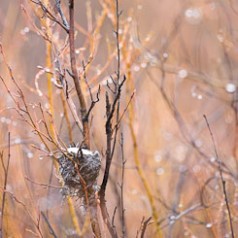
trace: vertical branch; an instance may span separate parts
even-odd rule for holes
[[[203,115],[203,116],[205,120],[211,137],[213,146],[214,148],[216,158],[218,162],[218,168],[220,177],[222,184],[222,188],[225,202],[227,209],[229,221],[230,229],[232,238],[234,238],[234,232],[233,228],[231,212],[230,208],[227,194],[226,189],[226,182],[223,176],[223,173],[221,167],[221,161],[218,155],[218,152],[215,144],[215,140],[211,129],[208,121],[206,115]]]
[[[121,143],[122,163],[121,180],[121,186],[120,184],[121,192],[120,196],[121,198],[121,214],[122,230],[122,238],[127,237],[126,223],[125,219],[125,215],[124,198],[124,186],[125,170],[125,165],[126,161],[124,155],[124,138],[122,133],[121,135]]]
[[[133,149],[135,164],[140,178],[145,189],[146,194],[148,198],[152,211],[152,216],[154,220],[156,227],[156,232],[158,237],[162,237],[162,234],[160,226],[158,222],[158,216],[156,207],[152,192],[147,179],[142,168],[142,166],[139,157],[138,145],[136,136],[132,121],[132,112],[130,108],[129,113],[129,126],[132,138],[133,144]]]
[[[115,0],[116,8],[115,7],[116,23],[116,30],[115,28],[116,40],[117,58],[117,69],[116,74],[117,80],[115,86],[115,92],[117,93],[119,89],[121,73],[120,74],[121,68],[121,56],[120,43],[119,34],[120,20],[119,1],[117,0]],[[117,134],[119,129],[119,122],[120,104],[120,98],[119,96],[117,104],[116,117],[116,121],[117,125],[115,131],[113,145],[112,149],[111,156],[113,156],[115,150],[117,138]],[[116,97],[117,97],[116,93],[115,96]]]
[[[4,183],[3,192],[1,208],[1,218],[0,231],[1,237],[3,237],[3,233],[4,217],[5,202],[6,196],[6,191],[8,176],[10,160],[11,155],[10,148],[10,131],[8,134],[8,151],[7,162],[6,167],[3,160],[3,152],[0,154],[1,158],[0,157],[2,165],[4,172]]]
[[[73,224],[76,231],[79,236],[81,234],[81,230],[79,224],[76,212],[74,206],[73,201],[71,197],[67,196],[67,201],[69,208],[69,210]]]
[[[90,138],[89,129],[88,118],[86,117],[87,113],[86,103],[85,98],[83,94],[78,73],[77,70],[76,63],[75,48],[75,44],[74,33],[75,35],[74,26],[74,0],[69,0],[69,14],[70,20],[69,22],[70,26],[69,35],[70,55],[71,67],[73,80],[74,80],[75,87],[79,101],[81,109],[81,117],[83,125],[83,131],[84,145],[88,148],[90,148]]]
[[[106,167],[104,176],[103,181],[102,183],[100,192],[102,193],[103,197],[105,196],[105,192],[108,179],[109,175],[110,166],[111,162],[111,148],[112,130],[112,124],[110,119],[109,121],[111,110],[111,105],[109,100],[109,96],[107,92],[106,95],[106,113],[107,117],[106,128],[107,141],[106,158]]]
[[[116,6],[116,28],[115,32],[116,36],[116,40],[117,56],[117,74],[116,72],[117,76],[117,86],[119,83],[120,76],[121,60],[120,46],[119,33],[120,22],[119,20],[120,16],[119,7],[119,1],[117,0],[115,0]]]
[[[235,122],[235,134],[233,150],[233,155],[235,159],[237,170],[238,168],[238,110],[237,106],[238,108],[237,101],[238,97],[238,93],[237,90],[234,94],[232,101],[232,108],[234,112]]]
[[[111,145],[112,133],[112,129],[111,120],[109,120],[111,113],[111,106],[108,93],[106,93],[106,113],[107,117],[106,128],[107,141],[106,160],[106,167],[103,180],[99,194],[100,200],[100,206],[103,218],[105,222],[112,237],[117,237],[117,234],[113,226],[110,221],[109,215],[107,210],[105,196],[106,187],[109,176],[109,172],[111,163]]]
[[[120,98],[121,94],[122,88],[126,80],[126,77],[124,77],[123,81],[119,84],[117,93],[116,94],[114,100],[111,105],[109,100],[109,96],[107,92],[106,95],[106,111],[107,119],[105,127],[106,127],[107,142],[106,159],[106,166],[104,174],[104,176],[100,191],[101,198],[103,198],[104,200],[105,192],[109,176],[110,168],[112,160],[114,148],[112,145],[112,137],[113,133],[112,124],[112,120],[114,116],[115,111],[117,110],[118,113],[118,102]],[[119,119],[119,117],[116,119],[118,119],[117,122]],[[118,128],[118,125],[115,127]],[[114,144],[115,146],[115,142],[114,140]],[[115,139],[115,134],[114,137]]]

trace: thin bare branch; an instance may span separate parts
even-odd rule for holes
[[[61,17],[63,24],[68,31],[66,32],[68,32],[70,27],[65,16],[64,15],[64,14],[61,8],[61,0],[55,0],[56,2],[56,6],[59,13]]]
[[[3,160],[3,153],[1,153],[1,161],[4,173],[4,183],[2,199],[1,210],[1,217],[0,232],[2,238],[3,236],[4,220],[4,216],[6,196],[6,192],[7,183],[8,179],[9,169],[11,154],[10,147],[11,149],[10,140],[10,132],[8,132],[8,153],[6,167]]]
[[[235,238],[234,233],[234,231],[232,221],[232,216],[229,204],[228,197],[226,189],[226,182],[224,178],[222,169],[221,168],[221,161],[218,154],[217,148],[215,142],[214,136],[209,123],[207,119],[206,115],[203,115],[203,116],[205,120],[211,137],[213,146],[214,148],[215,155],[218,162],[218,168],[220,177],[222,184],[223,193],[225,202],[227,209],[229,220],[230,229],[232,238]]]
[[[121,142],[120,140],[121,148],[121,160],[122,165],[121,174],[121,179],[120,190],[121,188],[120,195],[121,209],[120,214],[122,225],[122,236],[123,238],[127,237],[126,220],[125,214],[124,197],[124,189],[125,171],[125,166],[126,162],[124,154],[124,137],[122,132],[121,135]]]

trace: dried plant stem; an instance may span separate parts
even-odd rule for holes
[[[52,119],[54,118],[54,107],[53,96],[53,92],[51,78],[51,74],[47,73],[46,75],[47,79],[48,98],[49,106],[49,111],[52,116]],[[52,59],[51,55],[52,49],[52,44],[50,42],[46,42],[46,67],[51,70],[52,68]],[[54,138],[55,138],[55,133],[53,124],[53,120],[51,120],[49,121],[50,127],[51,136]],[[48,26],[47,28],[50,33],[50,29]]]
[[[163,237],[162,232],[160,226],[158,222],[158,214],[156,208],[155,203],[152,192],[147,179],[142,168],[141,163],[139,157],[138,145],[135,131],[133,125],[135,124],[134,115],[134,110],[132,102],[128,107],[129,123],[129,127],[132,139],[133,145],[133,149],[134,159],[138,174],[140,178],[145,189],[146,194],[150,204],[152,212],[152,216],[154,220],[156,228],[156,233],[159,238]],[[127,66],[127,70],[128,84],[129,91],[133,90],[132,80],[131,75],[130,65],[128,62]]]
[[[162,234],[161,229],[158,222],[158,216],[153,195],[151,191],[150,187],[143,170],[140,162],[139,157],[138,146],[136,137],[132,122],[131,123],[131,119],[130,119],[129,120],[129,126],[131,133],[133,143],[133,147],[134,159],[139,177],[140,177],[143,185],[145,189],[147,197],[148,197],[149,201],[152,211],[152,216],[155,222],[156,228],[157,237],[163,237]],[[130,114],[130,108],[129,110],[129,114]],[[129,115],[129,118],[131,117]]]
[[[47,84],[48,99],[49,105],[49,113],[51,114],[51,118],[49,121],[49,127],[50,135],[55,142],[55,140],[56,139],[53,121],[54,119],[54,108],[53,95],[53,91],[51,79],[51,74],[48,73],[46,74]],[[48,68],[51,72],[52,68],[52,55],[51,57],[52,51],[52,44],[50,41],[46,41],[46,57],[45,61],[47,70]],[[47,36],[51,39],[52,37],[52,32],[50,26],[50,21],[48,18],[44,18],[40,17],[41,24],[44,28],[45,26]],[[49,0],[44,0],[44,4],[48,7],[50,3],[49,4]],[[54,163],[57,168],[57,164],[55,160],[54,159]]]
[[[74,225],[74,227],[78,235],[81,235],[82,233],[81,229],[80,229],[78,220],[76,212],[74,208],[73,202],[71,197],[67,196],[67,202],[69,207],[69,211]]]

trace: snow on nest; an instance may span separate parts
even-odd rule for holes
[[[79,152],[80,148],[78,147],[70,147],[72,148],[67,148],[68,153],[70,153],[77,154],[81,152]],[[93,154],[92,151],[85,149],[81,149],[82,153],[86,155],[92,155]]]
[[[73,154],[78,155],[76,154],[80,154],[80,150],[81,150],[83,155],[88,156],[93,156],[98,155],[99,157],[99,152],[97,151],[92,152],[92,151],[85,149],[81,149],[78,147],[69,147],[71,148],[67,148],[67,152]]]

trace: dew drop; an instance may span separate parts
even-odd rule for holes
[[[210,160],[210,162],[215,162],[216,160],[216,158],[215,157],[211,157]]]
[[[214,225],[211,223],[207,223],[206,226],[206,228],[210,228]]]
[[[162,160],[162,157],[160,153],[158,152],[155,156],[154,160],[158,163]]]
[[[169,53],[164,52],[163,55],[164,58],[167,59],[169,55],[167,54]]]
[[[16,138],[14,141],[15,144],[20,144],[21,142],[21,138]]]
[[[202,100],[203,98],[203,97],[200,93],[197,97],[198,100]]]
[[[20,32],[21,35],[27,35],[25,34],[29,33],[30,29],[28,27],[24,27]]]
[[[49,103],[45,103],[44,105],[45,109],[49,109],[50,107]]]
[[[179,78],[182,78],[183,79],[187,77],[188,75],[188,74],[187,70],[183,69],[182,69],[180,70],[179,70],[178,74]]]
[[[4,123],[5,123],[6,119],[5,117],[1,117],[1,122]]]
[[[157,176],[158,175],[160,175],[164,174],[164,169],[162,168],[158,168],[156,171]]]
[[[133,68],[134,71],[137,72],[141,69],[140,68],[138,65],[135,65]]]
[[[228,93],[234,93],[236,90],[236,85],[232,83],[227,83],[225,88]]]
[[[33,158],[33,153],[31,152],[29,152],[28,151],[27,156],[29,159]]]
[[[146,68],[147,67],[147,63],[143,62],[145,63],[141,63],[140,67],[141,65],[141,68]]]

